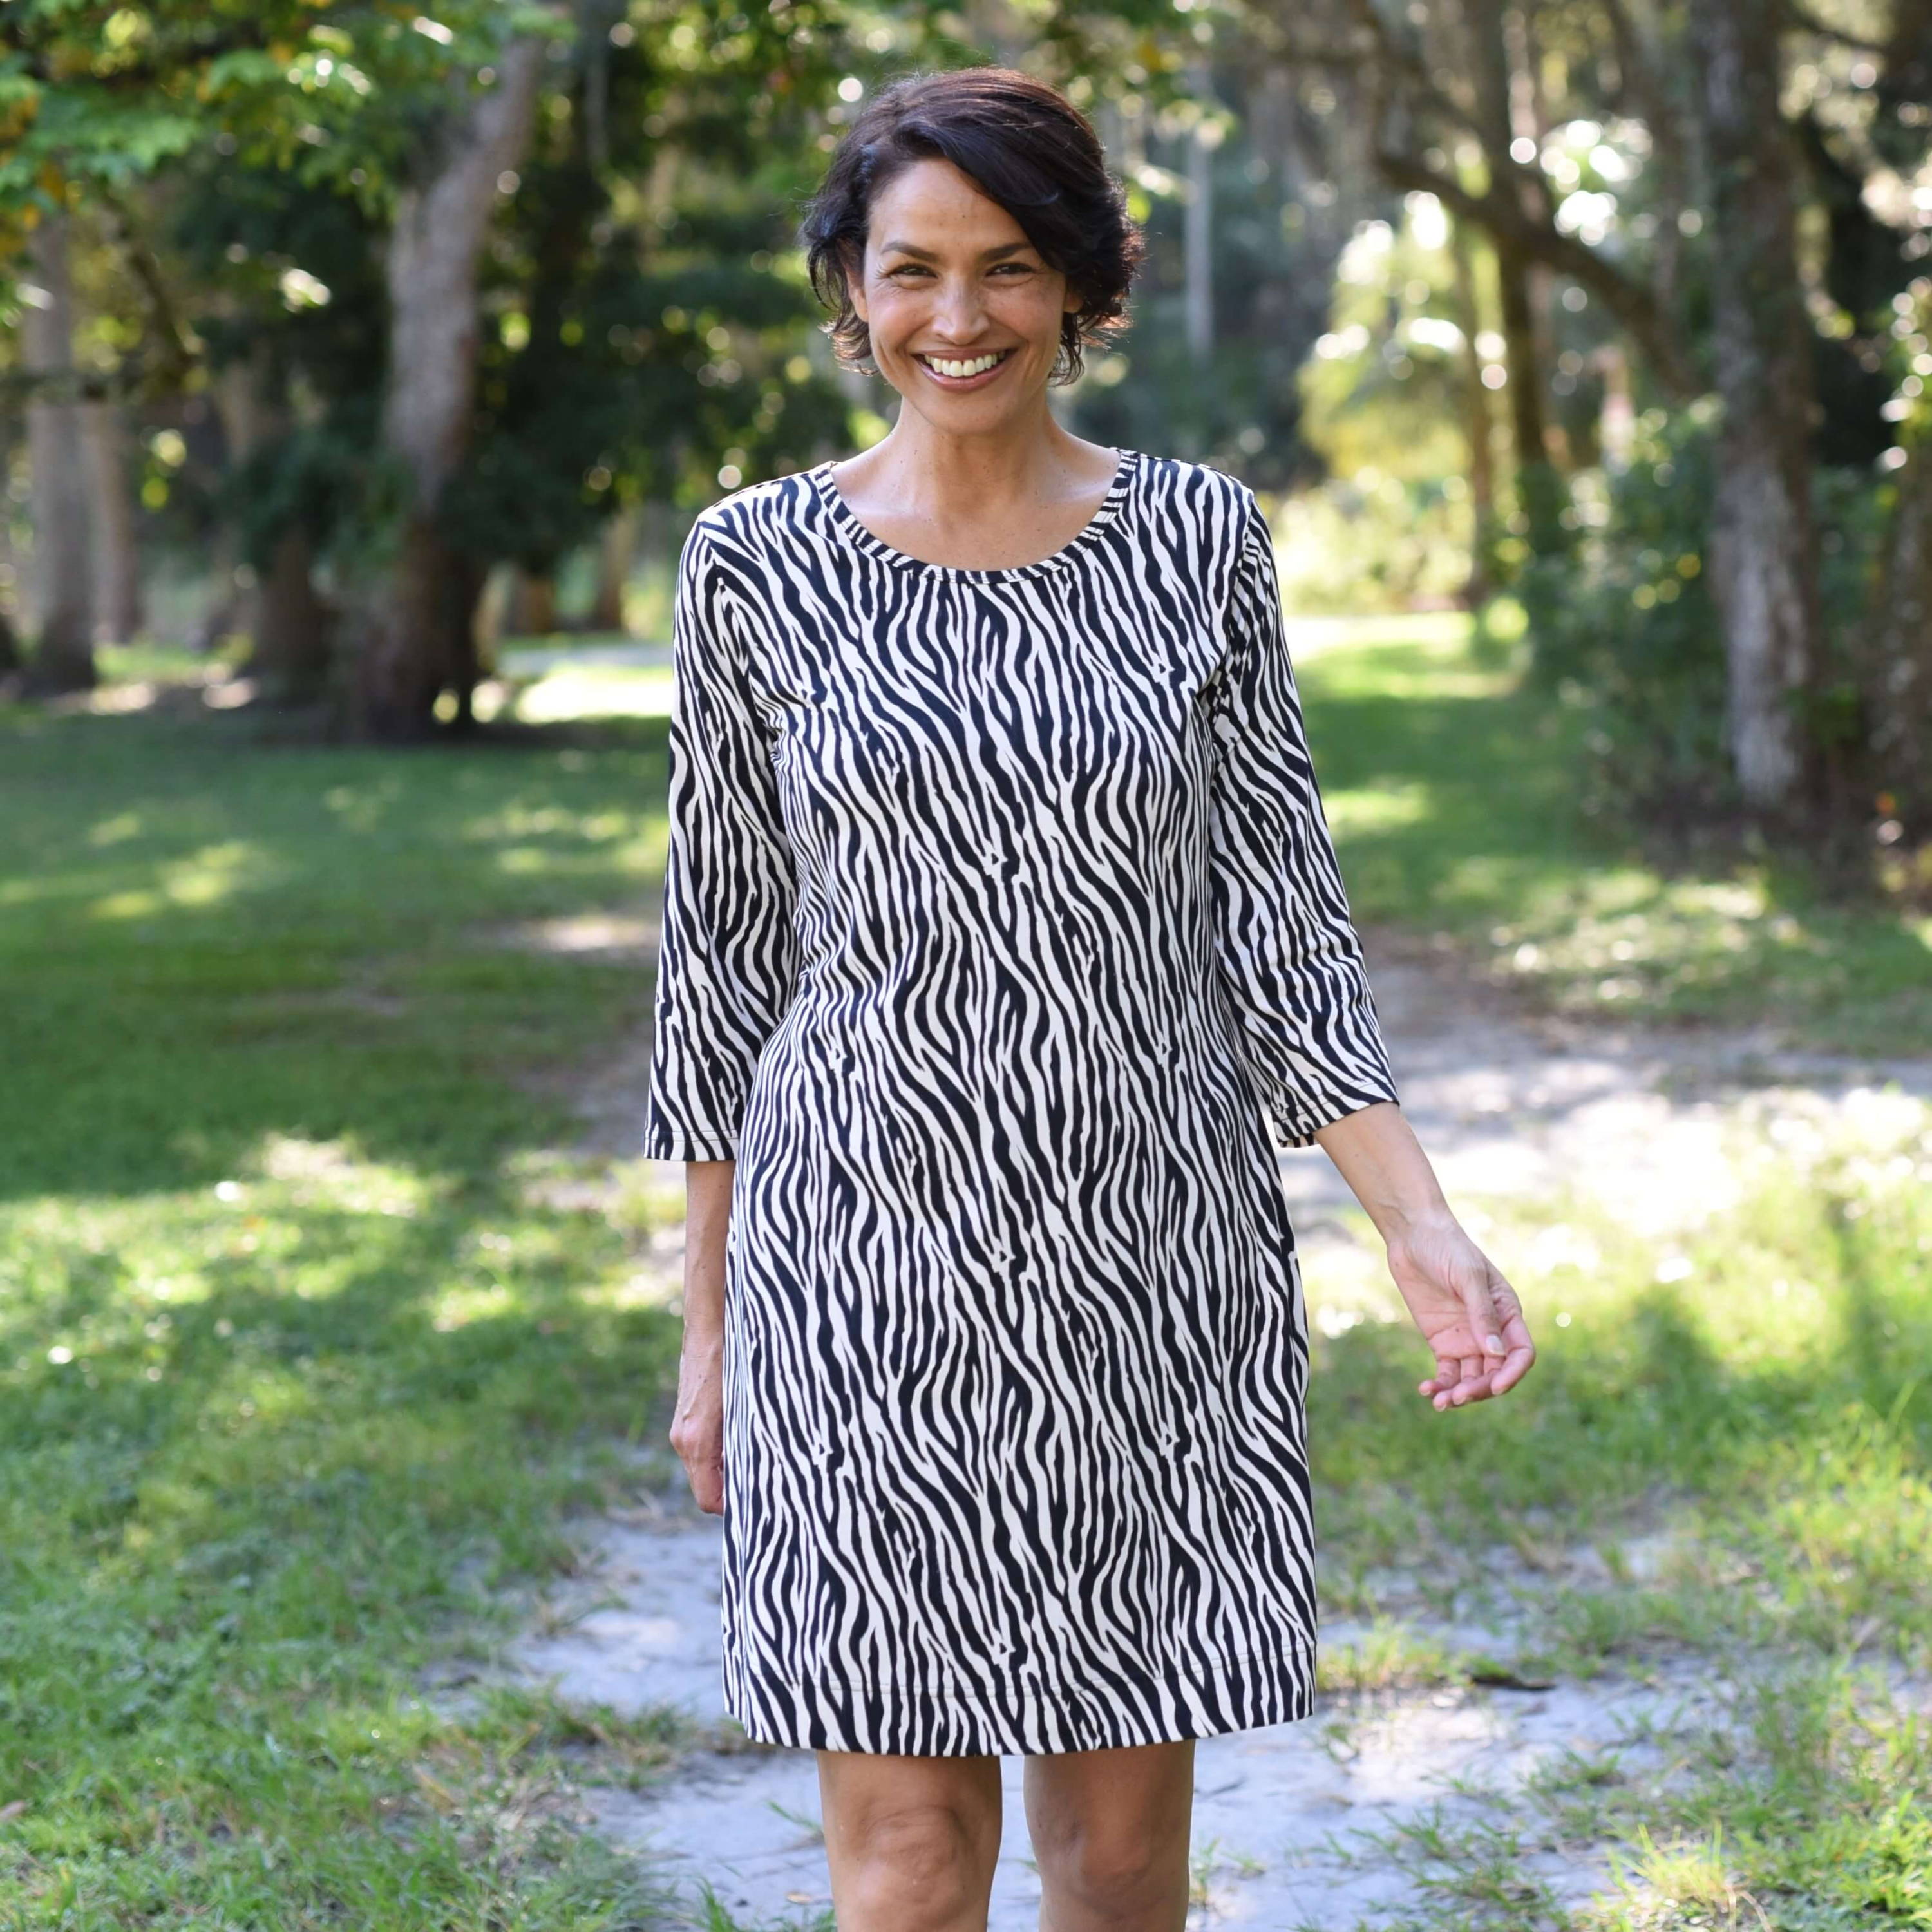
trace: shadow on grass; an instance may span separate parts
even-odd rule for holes
[[[14,856],[0,884],[0,961],[7,975],[9,1106],[0,1114],[0,1191],[12,1196],[122,1193],[208,1186],[232,1176],[272,1131],[325,1142],[352,1133],[368,1155],[445,1173],[477,1174],[505,1152],[567,1131],[561,1109],[533,1102],[514,1076],[577,1056],[645,1022],[650,962],[506,946],[494,933],[507,924],[644,904],[658,886],[665,772],[662,722],[647,720],[512,758],[492,748],[401,754],[228,742],[206,727],[138,717],[45,718],[0,712],[0,799]]]
[[[1901,1646],[1932,1642],[1932,1603],[1922,1587],[1932,1556],[1932,1284],[1924,1259],[1932,1239],[1932,1210],[1910,1192],[1864,1196],[1825,1180],[1803,1210],[1754,1202],[1707,1232],[1690,1279],[1664,1285],[1646,1280],[1648,1256],[1634,1250],[1591,1290],[1565,1289],[1561,1300],[1579,1311],[1565,1328],[1538,1321],[1540,1357],[1529,1378],[1504,1399],[1460,1413],[1438,1415],[1412,1393],[1426,1361],[1406,1326],[1363,1324],[1318,1342],[1310,1399],[1311,1442],[1324,1541],[1351,1565],[1412,1563],[1431,1552],[1465,1556],[1544,1536],[1607,1545],[1670,1525],[1688,1533],[1685,1577],[1699,1586],[1690,1600],[1641,1591],[1607,1592],[1583,1624],[1694,1640],[1698,1629],[1734,1634],[1741,1621],[1831,1647],[1862,1623]],[[1748,1585],[1723,1602],[1725,1571]]]

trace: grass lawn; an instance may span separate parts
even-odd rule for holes
[[[1555,701],[1518,692],[1514,670],[1473,660],[1460,617],[1410,622],[1401,641],[1335,648],[1326,630],[1299,668],[1315,758],[1358,918],[1452,934],[1530,996],[1567,1012],[1618,1017],[1771,1024],[1791,1043],[1859,1054],[1932,1053],[1932,920],[1832,902],[1802,869],[1767,859],[1720,872],[1661,872],[1626,828],[1586,817],[1576,778],[1584,722]]]
[[[265,745],[245,716],[0,714],[0,964],[7,989],[0,1187],[0,1925],[589,1928],[664,1924],[652,1874],[569,1828],[572,1777],[650,1774],[676,1742],[673,1724],[592,1725],[539,1697],[490,1694],[460,1708],[424,1690],[423,1666],[487,1644],[544,1581],[578,1561],[559,1528],[568,1510],[620,1501],[640,1480],[632,1448],[662,1434],[676,1322],[637,1286],[638,1244],[680,1201],[630,1185],[589,1208],[552,1184],[608,1174],[575,1155],[569,1083],[647,1022],[648,964],[629,955],[543,944],[550,921],[646,911],[662,857],[663,722],[644,706],[523,746],[401,753]],[[1315,1426],[1336,1607],[1372,1613],[1381,1569],[1418,1562],[1468,1587],[1485,1556],[1664,1526],[1670,1560],[1616,1589],[1548,1592],[1526,1660],[1577,1676],[1693,1649],[1739,1668],[1741,1741],[1661,1782],[1580,1775],[1511,1828],[1608,1834],[1630,1846],[1653,1903],[1624,1924],[1754,1924],[1741,1886],[1786,1926],[1932,1927],[1932,1741],[1871,1686],[1873,1670],[1932,1664],[1931,1141],[1883,1156],[1817,1148],[1771,1194],[1669,1258],[1563,1202],[1538,1203],[1501,1242],[1564,1228],[1531,1286],[1569,1314],[1522,1398],[1453,1420],[1425,1412],[1407,1340],[1372,1323],[1320,1340]],[[1538,949],[1556,998],[1601,975],[1578,917],[1648,934],[1642,956],[1607,952],[1640,1006],[1748,1015],[1778,994],[1820,1038],[1856,1044],[1876,1002],[1888,1044],[1926,1043],[1924,934],[1811,908],[1780,880],[1659,881],[1564,808],[1567,738],[1438,634],[1311,651],[1302,671],[1318,757],[1360,915]],[[1555,1924],[1499,1884],[1491,1844],[1449,1846],[1419,1877],[1418,1926]],[[1396,1646],[1386,1678],[1451,1667]]]

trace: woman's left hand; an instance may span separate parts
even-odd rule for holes
[[[1535,1350],[1516,1292],[1453,1216],[1444,1215],[1412,1228],[1388,1242],[1390,1275],[1436,1360],[1436,1373],[1418,1386],[1438,1412],[1501,1395],[1520,1382],[1535,1361]]]

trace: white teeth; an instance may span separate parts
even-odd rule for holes
[[[922,358],[937,372],[950,377],[961,378],[974,376],[994,366],[1003,358],[1005,351],[968,361],[945,360],[929,357]]]

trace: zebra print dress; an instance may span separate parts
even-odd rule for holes
[[[752,1738],[792,1747],[938,1755],[1047,1753],[1201,1737],[1297,1718],[1310,1711],[1317,1625],[1304,1408],[1308,1334],[1295,1244],[1268,1128],[1300,1146],[1328,1122],[1396,1096],[1303,731],[1268,527],[1251,490],[1214,467],[1126,450],[1099,512],[1066,548],[1030,566],[972,569],[916,560],[877,538],[847,506],[827,464],[740,489],[699,514],[679,563],[667,860],[646,1150],[665,1160],[735,1161],[725,1262],[723,1635],[725,1703]]]

